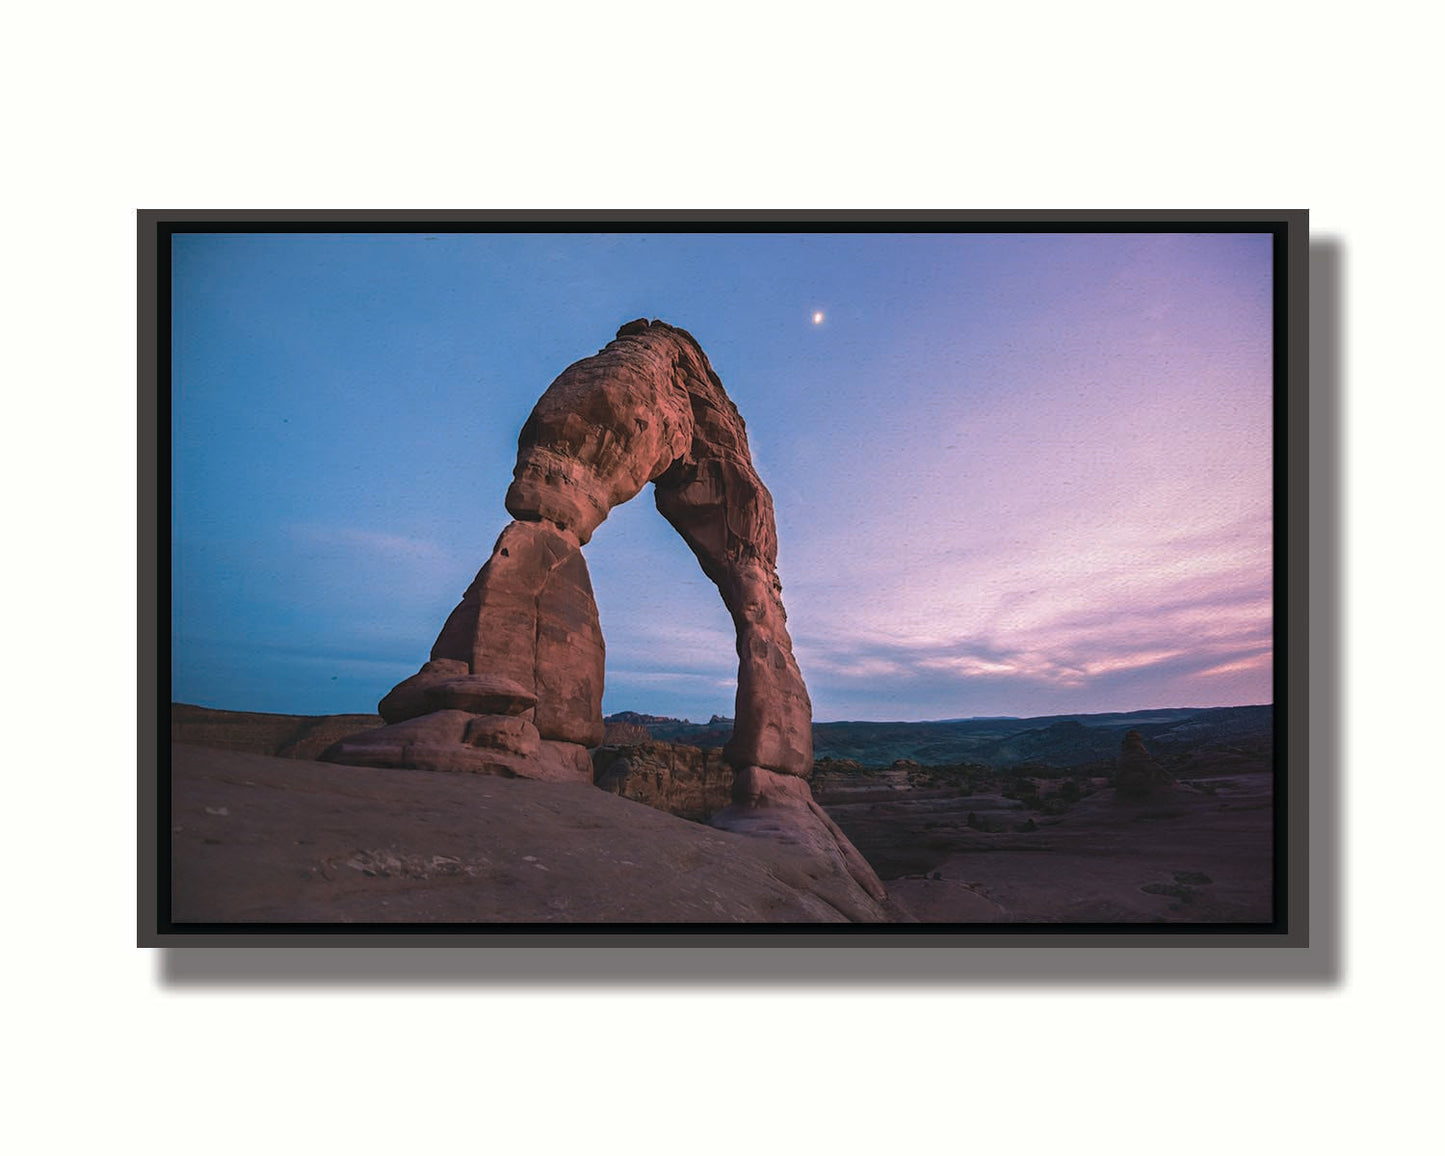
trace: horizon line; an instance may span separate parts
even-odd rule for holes
[[[1138,714],[1160,711],[1188,711],[1227,710],[1268,707],[1273,708],[1275,703],[1271,701],[1207,706],[1186,705],[1140,707],[1127,710],[1089,711],[1060,711],[1037,715],[988,714],[926,719],[874,719],[856,718],[812,720],[812,725],[923,725],[979,721],[1015,721],[1026,722],[1060,717],[1081,716],[1099,717]],[[270,715],[280,717],[322,718],[352,715],[376,715],[376,710],[335,711],[316,714],[293,712],[248,710],[171,699],[169,707],[186,707],[240,714]],[[625,708],[603,716],[603,722],[630,713],[697,726],[711,725],[703,722],[693,723],[690,719]],[[734,716],[724,716],[713,712],[715,717],[734,723]]]

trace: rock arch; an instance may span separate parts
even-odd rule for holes
[[[612,509],[653,483],[657,508],[684,540],[719,591],[735,625],[739,663],[734,735],[724,754],[731,766],[806,777],[812,766],[811,703],[792,651],[776,568],[777,540],[772,498],[753,466],[743,421],[700,346],[687,332],[659,321],[624,324],[608,347],[566,369],[542,395],[520,433],[517,462],[505,507],[515,517],[438,635],[426,666],[387,694],[378,708],[388,726],[346,741],[330,757],[369,764],[516,774],[534,778],[590,780],[591,765],[585,749],[601,742],[605,647],[582,548]]]
[[[488,559],[442,627],[424,668],[389,692],[378,707],[387,725],[341,740],[321,757],[335,762],[592,782],[591,748],[601,743],[605,647],[582,548],[614,507],[635,497],[651,481],[658,510],[682,537],[719,591],[735,625],[739,665],[733,736],[723,754],[735,771],[731,805],[711,819],[713,826],[780,839],[829,860],[874,899],[884,899],[884,889],[869,865],[812,798],[806,779],[812,767],[812,706],[792,650],[776,567],[777,539],[772,499],[751,462],[744,423],[696,340],[681,328],[642,319],[625,324],[607,347],[565,369],[538,400],[519,437],[518,457],[505,505],[515,520],[502,531]]]

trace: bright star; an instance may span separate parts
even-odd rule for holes
[[[821,324],[824,319],[824,313],[821,311],[815,311],[812,316],[812,320],[815,325]]]

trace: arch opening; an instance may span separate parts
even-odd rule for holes
[[[717,717],[732,720],[736,693],[735,629],[730,614],[684,542],[657,513],[647,489],[636,500],[614,509],[585,550],[606,645],[606,660],[603,708],[605,719],[619,712],[634,712],[706,723]],[[721,738],[707,745],[721,746]]]

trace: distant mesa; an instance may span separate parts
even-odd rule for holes
[[[607,747],[648,743],[652,741],[652,735],[642,723],[609,719],[605,723],[603,746]]]
[[[643,726],[657,724],[671,724],[688,725],[688,720],[629,711],[622,711],[606,717],[605,722],[609,724],[616,723],[622,724],[629,723]]]
[[[733,802],[711,819],[718,827],[787,839],[823,850],[875,900],[884,897],[879,879],[812,800],[806,781],[813,765],[812,706],[792,650],[776,567],[777,539],[772,498],[752,464],[744,424],[700,346],[685,330],[640,318],[623,326],[604,350],[565,369],[540,398],[519,435],[517,462],[504,504],[515,520],[502,531],[489,558],[446,621],[422,670],[387,693],[379,709],[387,725],[340,740],[321,757],[337,763],[591,782],[594,768],[589,752],[607,738],[601,710],[605,646],[582,548],[608,513],[652,483],[657,509],[683,538],[719,591],[735,625],[738,666],[735,719],[722,757],[735,773]]]

